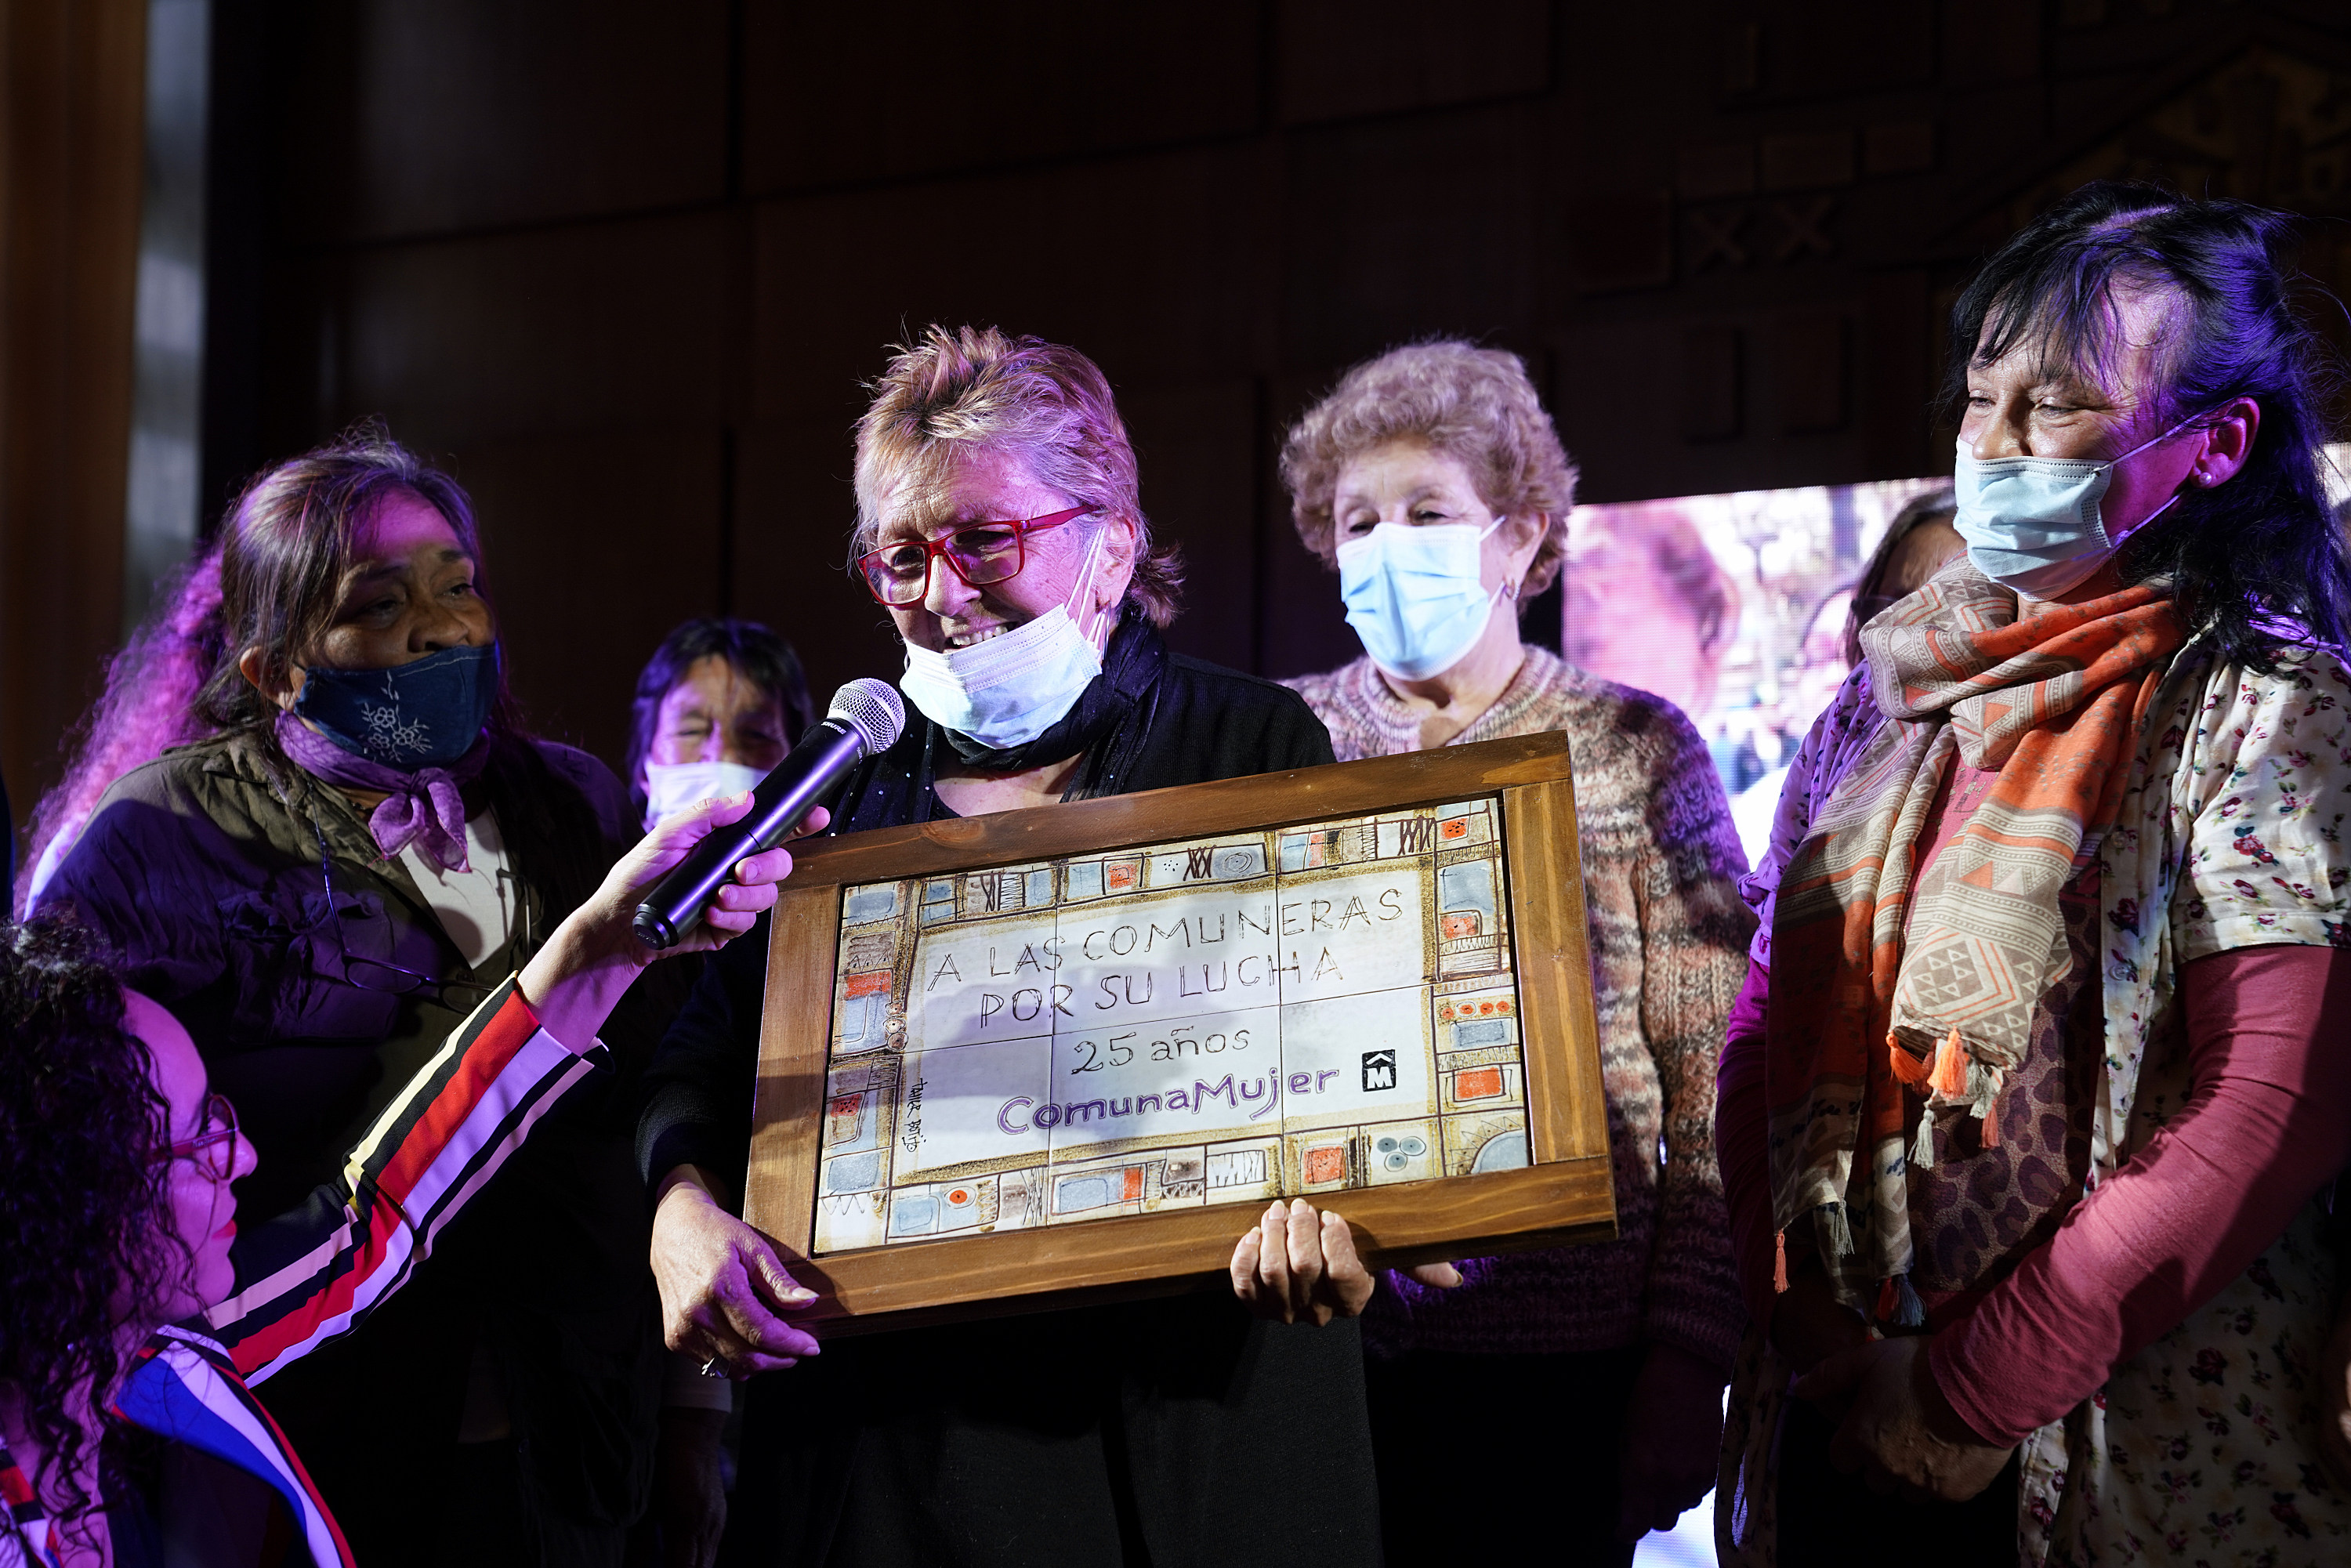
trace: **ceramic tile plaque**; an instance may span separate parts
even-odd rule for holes
[[[802,855],[775,923],[748,1215],[829,1285],[826,1315],[882,1322],[1056,1301],[1116,1288],[1167,1288],[1216,1267],[1270,1198],[1302,1195],[1351,1218],[1362,1244],[1391,1260],[1613,1232],[1564,741],[1550,736],[831,840]]]

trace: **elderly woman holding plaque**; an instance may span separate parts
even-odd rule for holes
[[[1230,1297],[1196,1295],[834,1341],[791,1376],[752,1385],[731,1535],[757,1563],[1067,1563],[1376,1561],[1374,1494],[1356,1333],[1258,1322]],[[1179,585],[1174,549],[1155,543],[1139,502],[1136,461],[1102,372],[1076,350],[992,330],[932,329],[892,361],[857,432],[857,589],[885,607],[904,642],[912,722],[896,746],[852,772],[833,809],[841,831],[931,821],[1327,763],[1330,741],[1306,706],[1280,686],[1169,653],[1162,638]],[[788,1317],[805,1300],[761,1235],[734,1218],[749,1137],[767,946],[755,938],[740,961],[714,967],[666,1040],[639,1142],[658,1201],[653,1255],[671,1344],[737,1378],[791,1365],[819,1349]]]
[[[1459,1524],[1459,1499],[1479,1495],[1481,1537],[1585,1563],[1630,1559],[1630,1542],[1698,1501],[1711,1483],[1719,1406],[1741,1320],[1711,1138],[1714,1061],[1751,923],[1734,891],[1744,864],[1704,742],[1665,700],[1587,676],[1519,634],[1517,608],[1559,575],[1575,473],[1517,357],[1455,341],[1398,349],[1354,369],[1291,431],[1281,458],[1301,539],[1340,575],[1340,590],[1366,655],[1337,671],[1292,682],[1328,727],[1343,760],[1560,729],[1570,735],[1621,1234],[1614,1243],[1465,1262],[1456,1289],[1386,1273],[1363,1310],[1388,1556],[1394,1562],[1442,1560]],[[1535,1429],[1523,1419],[1531,1403],[1552,1414]]]

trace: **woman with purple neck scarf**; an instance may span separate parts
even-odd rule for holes
[[[239,498],[220,544],[224,653],[193,703],[210,737],[168,751],[115,781],[38,902],[72,904],[124,959],[123,979],[186,1022],[216,1087],[236,1103],[260,1164],[236,1189],[239,1218],[275,1215],[338,1170],[344,1150],[465,1016],[590,893],[632,833],[618,779],[590,757],[525,734],[508,700],[471,507],[461,488],[370,425],[257,477]],[[437,1264],[359,1333],[270,1381],[260,1396],[305,1458],[361,1562],[615,1563],[650,1487],[661,1362],[644,1209],[631,1150],[635,1078],[653,1031],[619,1014],[603,1033],[620,1063],[601,1098],[565,1106],[451,1233]]]

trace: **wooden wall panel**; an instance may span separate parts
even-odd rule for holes
[[[820,709],[841,683],[864,675],[895,681],[904,664],[887,613],[844,570],[855,512],[852,484],[852,411],[836,414],[754,424],[739,438],[731,540],[730,612],[763,622],[792,643],[801,658]]]
[[[1746,93],[1726,81],[1725,99],[1741,103],[1799,101],[1917,84],[1930,80],[1935,68],[1937,7],[1926,5],[1885,5],[1876,0],[1779,0],[1758,8],[1756,80]],[[1976,7],[1957,7],[1966,30],[1991,31]]]
[[[1168,633],[1175,650],[1244,671],[1257,668],[1258,387],[1253,380],[1233,380],[1185,386],[1117,388],[1122,414],[1137,452],[1144,507],[1157,538],[1181,545],[1187,580],[1181,615]]]
[[[375,239],[627,212],[718,200],[726,193],[728,11],[726,0],[674,0],[657,6],[624,0],[344,0],[289,10],[280,19],[299,39],[287,93],[284,226],[291,236],[309,242]]]
[[[1408,0],[1274,0],[1280,111],[1284,123],[1298,124],[1447,106],[1542,91],[1551,84],[1552,7],[1545,0],[1478,0],[1437,8]]]
[[[484,541],[486,585],[496,607],[512,686],[538,732],[584,747],[620,767],[636,674],[661,638],[681,620],[720,610],[725,438],[716,425],[691,428],[636,427],[580,432],[461,449],[451,465],[475,502]]]
[[[1144,374],[1160,382],[1207,380],[1249,361],[1251,251],[1261,238],[1234,192],[1250,190],[1252,167],[1247,149],[1206,148],[998,176],[759,204],[756,265],[756,410],[762,420],[855,413],[863,406],[858,384],[883,369],[886,345],[930,322],[991,324],[1076,345],[1098,361],[1115,384]]]
[[[1109,153],[1252,132],[1259,120],[1259,7],[1246,0],[1205,0],[1168,6],[1109,6],[1071,0],[1014,6],[962,5],[954,0],[901,0],[895,5],[858,8],[755,3],[746,17],[744,152],[747,189],[766,193]]]
[[[134,280],[141,204],[146,7],[142,0],[21,0],[0,10],[0,763],[19,822],[62,770],[59,743],[98,688],[100,665],[120,633],[125,488],[131,398]]]
[[[1541,183],[1542,167],[1533,110],[1515,104],[1392,120],[1314,128],[1290,137],[1283,223],[1282,355],[1287,365],[1343,364],[1407,340],[1436,333],[1495,338],[1510,346],[1528,347],[1539,316],[1537,299],[1553,279],[1540,241],[1539,208],[1526,198]]]
[[[403,438],[444,446],[536,434],[653,422],[723,422],[729,382],[729,245],[740,220],[721,211],[628,223],[569,226],[359,251],[329,265],[328,315],[318,349],[326,428],[362,414],[382,413]]]
[[[1262,427],[1265,455],[1260,470],[1263,524],[1258,553],[1258,673],[1279,679],[1334,669],[1362,655],[1362,644],[1346,623],[1335,571],[1309,551],[1298,537],[1287,494],[1280,483],[1276,461],[1282,439],[1299,418],[1335,383],[1345,366],[1334,365],[1322,370],[1290,373],[1272,379],[1267,392],[1270,417]]]

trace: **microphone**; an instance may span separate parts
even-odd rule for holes
[[[866,677],[848,683],[837,690],[824,720],[813,727],[790,753],[754,790],[752,809],[742,820],[714,831],[655,886],[635,912],[632,925],[639,939],[656,950],[671,948],[694,928],[742,858],[776,847],[832,787],[858,762],[895,744],[904,727],[904,709],[898,692],[884,681]]]

